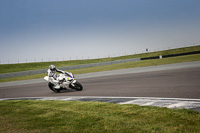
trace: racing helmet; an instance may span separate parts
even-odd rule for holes
[[[50,65],[49,68],[50,70],[55,71],[56,69],[57,68],[53,65]]]

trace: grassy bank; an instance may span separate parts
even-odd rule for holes
[[[21,133],[26,132],[68,132],[200,132],[200,113],[188,110],[182,109],[173,109],[144,106],[143,107],[136,105],[122,105],[107,103],[94,102],[62,101],[33,101],[28,100],[24,101],[0,101],[0,132],[17,132]]]
[[[118,64],[102,66],[79,69],[69,70],[68,71],[73,73],[74,74],[89,73],[94,72],[105,71],[121,69],[132,68],[140,67],[151,66],[160,65],[176,63],[186,62],[195,61],[199,61],[200,59],[200,54],[195,54],[197,55],[191,55],[176,57],[166,58],[160,59],[146,60],[135,62],[131,62]],[[42,78],[48,74],[46,73],[44,74],[28,75],[29,76],[16,77],[12,78],[0,79],[0,82],[6,82],[13,81],[24,80],[31,79]]]
[[[107,58],[96,59],[84,60],[79,60],[65,61],[51,62],[47,62],[31,63],[13,64],[8,64],[0,65],[0,74],[5,73],[17,72],[24,71],[35,70],[42,69],[46,69],[50,66],[49,65],[53,64],[57,67],[61,67],[77,65],[93,63],[96,63],[110,61],[120,60],[134,58],[138,58],[149,57],[163,55],[174,54],[188,52],[196,51],[200,51],[200,46],[192,46],[194,47],[189,47],[176,49],[172,49],[163,51],[155,52],[151,52],[147,53],[139,54],[130,55],[117,57]]]

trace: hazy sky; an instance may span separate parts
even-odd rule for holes
[[[27,62],[34,61],[63,60],[88,58],[94,58],[110,56],[117,56],[127,54],[133,54],[136,52],[142,52],[147,48],[151,51],[168,48],[174,48],[178,47],[196,45],[200,44],[200,0],[0,0],[0,60],[1,64],[8,63]]]

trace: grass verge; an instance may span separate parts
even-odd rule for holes
[[[184,109],[173,109],[154,107],[149,106],[127,105],[123,105],[107,103],[97,102],[90,102],[68,101],[55,101],[21,100],[16,100],[12,101],[0,101],[0,132],[20,132],[18,133],[27,132],[69,132],[200,132],[200,113]]]
[[[160,65],[176,63],[186,62],[193,61],[199,61],[200,59],[200,54],[195,54],[197,55],[190,55],[175,57],[159,59],[147,60],[140,61],[117,64],[102,66],[79,69],[69,70],[68,71],[73,73],[74,74],[89,73],[94,72],[105,71],[121,69],[132,68],[140,67],[151,66]],[[4,82],[15,81],[31,79],[42,78],[47,75],[46,73],[44,74],[40,74],[32,75],[17,77],[10,78],[0,79],[0,82]]]
[[[194,46],[190,47],[187,47],[183,48],[173,49],[156,52],[151,52],[147,53],[130,55],[117,57],[105,58],[98,59],[82,60],[63,61],[52,62],[48,62],[30,63],[12,64],[1,64],[0,67],[0,74],[5,73],[17,72],[33,70],[46,69],[50,66],[49,65],[53,64],[57,67],[63,67],[77,65],[86,64],[103,62],[119,60],[134,58],[140,58],[156,56],[163,55],[176,54],[180,53],[196,51],[200,51],[200,46]]]

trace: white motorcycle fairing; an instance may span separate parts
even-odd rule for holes
[[[55,84],[56,83],[51,80],[53,79],[48,76],[45,76],[44,79],[50,83],[48,85],[51,90],[55,92],[60,92],[60,90],[73,89],[78,90],[76,91],[81,91],[83,88],[81,84],[77,81],[74,78],[73,74],[69,72],[67,72],[63,74],[58,74],[57,79],[58,80],[54,80],[54,81],[58,82],[56,86]]]

